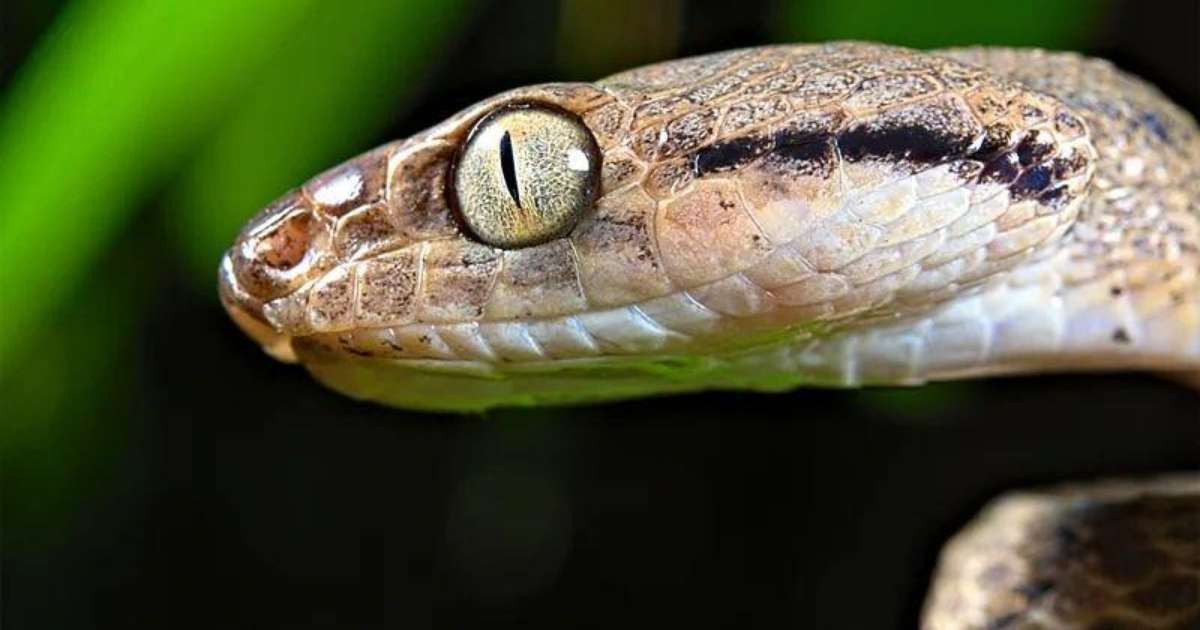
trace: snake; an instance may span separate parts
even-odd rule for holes
[[[272,357],[303,365],[319,382],[350,397],[408,409],[470,413],[501,406],[576,404],[713,389],[779,392],[799,387],[912,386],[934,381],[1042,372],[1139,370],[1200,385],[1200,137],[1195,120],[1152,85],[1102,60],[1070,52],[982,47],[921,51],[864,41],[739,49],[634,68],[594,82],[550,83],[517,88],[478,102],[425,131],[362,153],[286,193],[250,219],[219,263],[219,298],[233,321]],[[1139,481],[1106,481],[1020,492],[997,499],[944,548],[922,616],[922,628],[1200,628],[1200,477],[1184,475]]]

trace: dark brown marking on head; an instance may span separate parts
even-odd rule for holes
[[[765,165],[768,169],[805,176],[825,176],[831,172],[837,159],[837,155],[830,137],[824,135],[795,136],[778,140],[774,149],[766,158]]]
[[[1058,209],[1063,207],[1074,197],[1070,194],[1066,185],[1058,185],[1043,192],[1037,197],[1042,204]]]
[[[698,178],[711,173],[729,171],[743,166],[770,150],[772,143],[772,138],[763,136],[744,136],[727,141],[707,146],[693,153],[691,161],[693,171]]]
[[[983,128],[967,109],[956,99],[944,98],[882,113],[838,134],[837,143],[843,157],[850,162],[872,159],[903,161],[915,166],[929,165],[964,157],[983,140]]]
[[[983,140],[980,146],[969,157],[975,160],[986,162],[993,160],[1008,149],[1012,142],[1014,131],[1012,127],[1004,123],[994,123],[985,128]]]
[[[1037,130],[1032,130],[1021,139],[1016,148],[1016,152],[1021,166],[1025,167],[1040,162],[1054,150],[1054,145],[1047,135]]]
[[[770,135],[743,137],[705,147],[692,154],[691,164],[694,173],[698,178],[711,173],[724,172],[740,168],[765,155],[767,165],[777,170],[801,174],[811,174],[828,171],[836,157],[831,141],[832,137],[829,133],[811,131],[801,127],[792,126],[781,129]]]
[[[921,164],[930,164],[963,155],[971,143],[968,137],[936,130],[916,124],[877,127],[870,125],[858,125],[838,135],[837,143],[843,157],[850,162],[856,162],[871,158],[906,161]]]
[[[1052,175],[1051,168],[1046,165],[1040,165],[1024,171],[1009,187],[1010,191],[1015,200],[1026,199],[1037,195],[1047,188],[1052,182]]]
[[[1003,153],[986,164],[980,174],[980,182],[985,183],[992,183],[1007,184],[1013,181],[1019,175],[1017,155],[1011,153]]]
[[[1081,152],[1075,150],[1064,155],[1060,155],[1052,160],[1051,164],[1055,178],[1061,180],[1070,178],[1082,173],[1086,169],[1089,159]]]

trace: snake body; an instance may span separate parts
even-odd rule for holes
[[[279,359],[302,362],[321,382],[352,396],[404,407],[464,411],[504,405],[576,402],[713,388],[785,389],[801,385],[917,384],[931,380],[1050,370],[1138,369],[1200,374],[1200,137],[1194,120],[1148,84],[1101,61],[1070,53],[982,48],[922,52],[862,42],[754,48],[660,63],[588,83],[546,84],[517,89],[478,103],[432,128],[345,162],[278,200],[249,222],[221,264],[221,298],[238,325]],[[482,243],[464,227],[451,187],[456,159],[476,122],[502,108],[540,102],[576,118],[593,135],[601,159],[596,200],[571,229],[545,242],[506,250]],[[928,627],[1036,627],[995,621],[954,625],[933,611]],[[1194,586],[1198,562],[1181,569]]]
[[[921,630],[1049,629],[1062,630],[1191,630],[1200,627],[1200,477],[1172,476],[1136,482],[1110,481],[1009,494],[991,503],[976,519],[946,545],[923,612]]]

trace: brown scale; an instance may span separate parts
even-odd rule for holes
[[[644,164],[630,156],[623,156],[610,154],[602,165],[601,186],[604,194],[609,194],[639,181],[646,170]]]
[[[737,103],[728,108],[723,118],[719,136],[723,138],[739,135],[746,129],[776,120],[790,113],[790,103],[783,96],[775,98]]]
[[[594,212],[583,219],[572,239],[579,256],[580,281],[593,307],[601,307],[633,303],[670,292],[673,286],[661,266],[653,231],[654,217],[644,209],[655,205],[641,187],[631,187],[601,198]]]
[[[537,318],[579,312],[588,307],[577,277],[574,249],[568,240],[560,239],[536,246],[504,252],[502,267],[485,310],[485,318],[499,320]]]
[[[656,220],[658,245],[669,276],[677,287],[691,287],[727,276],[730,268],[743,269],[763,259],[770,251],[770,244],[746,212],[734,185],[728,182],[707,181],[696,184],[687,195],[677,197],[660,205]],[[713,233],[722,233],[722,239],[710,238]]]
[[[456,152],[452,145],[439,143],[427,148],[405,153],[405,159],[398,160],[388,179],[388,206],[392,211],[398,232],[408,241],[414,241],[453,237],[459,234],[459,227],[455,216],[449,211],[450,205],[447,197],[450,162]]]
[[[463,322],[481,318],[501,263],[501,253],[497,250],[462,238],[429,242],[426,247],[422,267],[423,272],[422,295],[419,301],[421,308],[418,319],[422,321],[443,322]]]
[[[347,260],[359,259],[394,247],[398,240],[398,232],[394,219],[394,214],[386,204],[380,202],[358,208],[339,219],[334,233],[333,246],[340,259]]]
[[[385,196],[387,148],[374,150],[331,169],[307,182],[302,189],[304,194],[312,203],[317,212],[330,217],[340,217],[356,208],[382,201]]]
[[[417,306],[418,273],[420,256],[420,246],[414,246],[372,258],[362,263],[359,271],[356,321],[368,327],[407,323],[415,317]]]

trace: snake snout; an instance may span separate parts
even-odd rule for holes
[[[267,207],[248,223],[222,259],[219,271],[219,287],[222,304],[241,329],[274,357],[287,361],[296,361],[290,343],[292,335],[268,314],[272,303],[299,293],[306,284],[329,269],[334,262],[328,253],[329,223],[316,211],[306,196],[297,191],[286,195]]]
[[[328,239],[328,229],[301,194],[294,193],[285,196],[267,208],[248,224],[228,253],[232,273],[241,288],[250,295],[261,300],[269,300],[290,293],[323,271],[330,263],[322,253],[320,244]]]
[[[266,318],[263,311],[263,302],[246,291],[241,285],[234,271],[233,258],[230,251],[223,256],[219,271],[219,295],[222,304],[229,315],[243,332],[261,346],[269,354],[280,361],[293,362],[297,360],[291,346],[291,337],[278,331]]]

